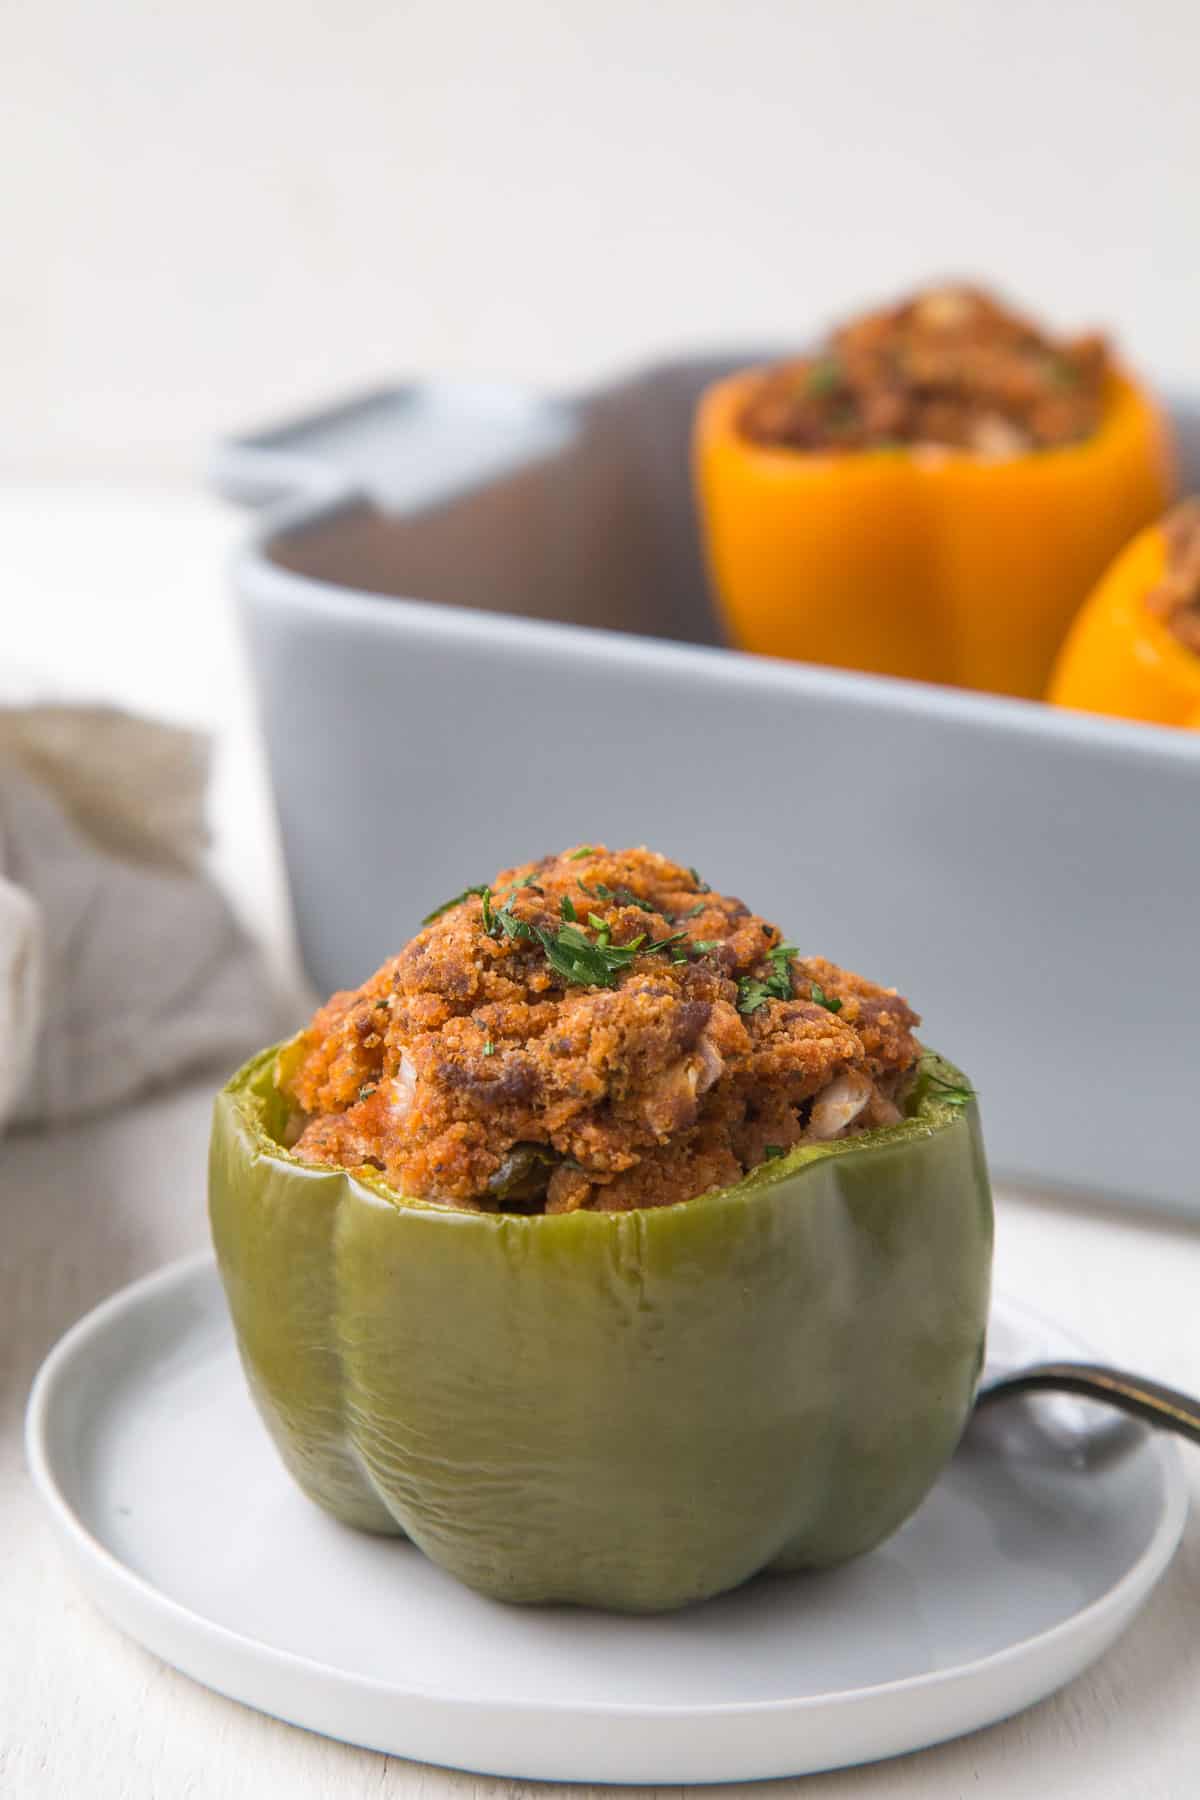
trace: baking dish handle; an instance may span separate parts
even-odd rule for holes
[[[430,381],[380,387],[268,428],[220,440],[210,462],[209,482],[223,498],[252,508],[300,498],[320,503],[350,496],[364,498],[391,512],[435,504],[558,451],[577,431],[577,414],[573,404],[503,383]]]

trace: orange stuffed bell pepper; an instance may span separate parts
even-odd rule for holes
[[[1200,728],[1200,499],[1191,499],[1134,538],[1111,565],[1079,613],[1059,656],[1047,697],[1058,705],[1155,723]]]
[[[695,475],[709,565],[730,638],[741,649],[813,662],[1029,697],[1042,696],[1055,653],[1080,603],[1119,546],[1167,506],[1173,490],[1166,422],[1146,392],[1111,364],[1105,345],[1095,336],[1057,343],[979,291],[956,287],[933,290],[837,330],[816,357],[742,372],[711,387],[699,402],[694,441]]]

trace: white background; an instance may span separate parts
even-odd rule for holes
[[[24,664],[32,687],[109,697],[214,729],[216,864],[250,920],[285,962],[286,916],[261,762],[221,570],[242,522],[186,489],[216,434],[385,375],[438,370],[570,383],[664,351],[797,338],[840,309],[947,270],[991,277],[1062,325],[1108,322],[1146,368],[1200,386],[1200,7],[1195,0],[895,0],[391,0],[0,0],[0,565],[6,578],[0,676]],[[210,1081],[55,1135],[9,1135],[0,1154],[0,1353],[0,1578],[11,1628],[0,1636],[0,1791],[19,1800],[232,1800],[284,1792],[299,1800],[511,1800],[512,1787],[378,1758],[274,1724],[190,1684],[101,1624],[78,1595],[42,1526],[23,1471],[18,1425],[28,1377],[59,1331],[122,1281],[204,1242],[202,1166]],[[896,1764],[753,1791],[756,1796],[1017,1800],[1181,1800],[1199,1790],[1200,1461],[1189,1458],[1194,1517],[1173,1572],[1120,1646],[1059,1697],[1001,1727]],[[1200,1388],[1194,1309],[1200,1254],[1198,1228],[1038,1197],[1001,1199],[997,1271],[1005,1287],[1150,1375]]]
[[[1200,384],[1199,9],[1193,0],[725,0],[503,0],[11,0],[0,33],[0,356],[4,387],[1,467],[39,476],[182,477],[198,466],[213,435],[384,374],[441,369],[563,383],[677,347],[788,340],[842,308],[940,272],[980,273],[1062,324],[1110,323],[1139,363]]]

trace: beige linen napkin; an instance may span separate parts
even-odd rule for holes
[[[272,1035],[277,1011],[263,962],[204,868],[208,744],[204,736],[103,707],[0,707],[0,1120],[51,1123],[118,1103],[202,1065],[233,1061]]]

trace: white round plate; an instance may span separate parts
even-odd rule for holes
[[[33,1473],[65,1551],[87,1591],[116,1624],[185,1673],[233,1698],[309,1729],[385,1752],[496,1775],[598,1783],[701,1783],[806,1773],[909,1751],[1000,1719],[1052,1691],[1096,1659],[1129,1621],[1169,1562],[1183,1528],[1187,1500],[1174,1445],[1131,1428],[1090,1437],[1062,1426],[1065,1413],[1002,1439],[976,1426],[919,1513],[881,1549],[835,1572],[759,1580],[723,1598],[668,1617],[634,1618],[580,1610],[511,1608],[471,1594],[403,1541],[374,1538],[335,1525],[294,1491],[247,1397],[214,1264],[207,1257],[176,1265],[116,1295],[71,1330],[44,1364],[29,1401],[28,1450]],[[1017,1308],[997,1305],[991,1339],[1005,1363],[1079,1348]]]

